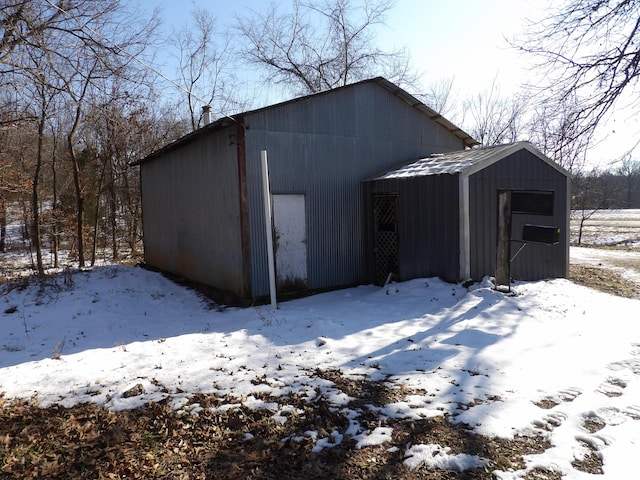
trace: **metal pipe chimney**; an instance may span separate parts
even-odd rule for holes
[[[206,106],[202,106],[202,115],[204,127],[212,122],[212,117],[211,106],[209,105],[204,105]]]

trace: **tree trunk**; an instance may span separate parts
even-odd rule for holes
[[[42,248],[39,211],[39,179],[41,170],[45,120],[44,107],[40,119],[38,126],[38,134],[37,147],[36,162],[32,185],[32,212],[33,220],[32,243],[35,249],[36,257],[36,268],[38,276],[44,276],[45,273],[42,256]]]
[[[108,212],[111,235],[112,261],[116,262],[119,257],[118,247],[117,223],[116,173],[114,166],[114,162],[119,164],[119,158],[118,149],[116,148],[112,153],[112,155],[107,158],[105,175],[106,179],[106,192],[108,196]],[[114,129],[113,137],[116,138],[115,126]]]
[[[56,153],[56,138],[55,133],[51,136],[54,140],[51,168],[52,170],[52,230],[51,234],[52,250],[54,261],[54,268],[59,268],[59,217],[57,213],[58,208],[57,187]]]
[[[91,266],[95,266],[97,254],[98,228],[99,230],[99,213],[100,191],[100,187],[96,198],[96,202],[94,211],[93,238],[91,252],[91,260],[90,262]]]
[[[577,241],[578,246],[581,246],[581,242],[583,231],[584,222],[586,221],[586,217],[583,215],[581,218],[579,227],[578,242]]]
[[[136,243],[138,224],[137,222],[138,218],[138,210],[134,205],[134,201],[131,189],[132,188],[129,181],[128,172],[125,171],[122,177],[123,183],[123,189],[124,199],[126,203],[125,208],[127,215],[125,219],[127,227],[128,241],[131,252],[131,257],[135,259],[137,252]]]
[[[72,164],[73,179],[75,195],[76,195],[76,228],[78,255],[78,261],[79,267],[85,267],[84,256],[84,241],[83,237],[84,217],[83,208],[84,210],[84,199],[80,173],[80,169],[76,152],[73,143],[74,134],[70,134],[68,138],[68,145],[70,157]]]
[[[78,263],[80,268],[85,267],[84,252],[84,192],[83,192],[80,168],[77,153],[74,146],[75,136],[80,122],[81,110],[81,102],[89,82],[87,82],[81,98],[77,100],[75,118],[72,126],[67,136],[67,145],[72,168],[74,188],[76,199],[76,226],[78,257]]]
[[[118,226],[117,217],[117,208],[116,189],[114,184],[115,180],[112,172],[111,174],[110,185],[108,190],[109,194],[109,213],[110,217],[111,229],[112,251],[112,259],[114,262],[119,260],[118,243],[117,244],[118,237],[117,233],[118,231],[117,224]]]
[[[21,199],[21,210],[22,216],[21,231],[22,247],[26,246],[28,241],[30,243],[31,234],[30,229],[31,222],[29,216],[29,210],[28,203],[26,199]]]
[[[0,252],[6,252],[6,235],[7,217],[7,213],[6,200],[3,194],[0,200]]]

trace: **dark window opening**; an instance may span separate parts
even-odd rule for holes
[[[511,191],[511,212],[515,214],[524,214],[548,216],[553,216],[554,212],[554,191]]]

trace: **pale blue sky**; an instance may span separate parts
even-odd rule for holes
[[[394,49],[407,46],[416,69],[423,74],[424,86],[443,78],[455,77],[455,86],[465,94],[479,91],[499,73],[503,89],[511,90],[525,77],[524,60],[509,49],[503,38],[521,30],[525,16],[537,17],[547,0],[442,0],[397,0],[396,6],[389,12],[386,26],[380,27],[378,36],[380,47]],[[196,4],[209,10],[217,20],[217,25],[222,28],[233,25],[235,16],[241,15],[248,9],[261,10],[268,2],[260,0],[236,0],[232,2],[216,0],[197,0]],[[169,32],[189,21],[193,2],[178,2],[174,0],[141,0],[141,4],[147,8],[160,7],[165,30]],[[282,5],[289,5],[291,1],[283,0]]]

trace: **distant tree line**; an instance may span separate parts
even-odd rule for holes
[[[640,209],[640,161],[626,157],[617,168],[603,171],[596,169],[578,172],[572,176],[572,209],[577,210],[622,209]]]

